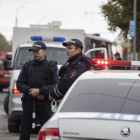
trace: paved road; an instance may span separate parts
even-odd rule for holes
[[[8,131],[7,122],[7,118],[8,118],[4,110],[3,103],[4,100],[7,94],[7,90],[6,89],[2,90],[5,92],[0,92],[0,140],[18,140],[19,139],[19,135],[21,134],[17,133],[12,133]],[[37,140],[37,132],[32,134],[31,133],[31,137],[30,140]]]

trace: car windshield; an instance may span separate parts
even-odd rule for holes
[[[104,112],[113,113],[140,114],[140,80],[135,81],[137,80],[119,79],[90,79],[86,80],[79,80],[72,90],[62,107],[60,111],[61,112]]]
[[[66,49],[64,48],[65,49],[61,48],[57,48],[47,47],[46,57],[48,61],[49,59],[49,61],[52,60],[57,61],[57,64],[60,65],[64,64],[66,62],[67,58],[66,53]],[[15,62],[13,68],[16,69],[21,69],[21,68],[24,63],[30,61],[28,60],[32,60],[34,59],[33,56],[32,52],[30,52],[28,51],[30,47],[25,47],[27,48],[19,48],[16,53]]]

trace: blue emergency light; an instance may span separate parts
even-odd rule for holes
[[[62,42],[65,41],[65,38],[61,37],[54,37],[54,41],[58,41]]]
[[[48,41],[61,42],[65,41],[65,38],[63,37],[52,37],[38,36],[32,36],[29,38],[33,41]]]
[[[34,41],[42,41],[42,37],[40,36],[31,36],[30,39]]]

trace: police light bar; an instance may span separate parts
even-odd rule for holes
[[[38,36],[32,36],[29,38],[33,41],[48,41],[61,42],[65,41],[65,38],[63,37],[52,37]]]
[[[96,59],[92,59],[92,64],[103,65],[101,66],[112,65],[125,66],[140,66],[140,61],[129,61],[115,60],[106,60]]]
[[[123,65],[127,66],[131,66],[131,61],[127,61],[115,60],[101,60],[93,59],[92,62],[92,64],[105,65],[120,65],[123,66],[121,65],[125,66]]]

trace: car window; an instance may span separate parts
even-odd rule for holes
[[[53,48],[47,47],[47,51],[46,54],[47,60],[50,60],[48,61],[52,60],[57,61],[57,64],[60,65],[64,64],[67,59],[66,53],[66,49],[57,48]],[[14,69],[21,69],[21,68],[24,63],[30,61],[28,60],[32,60],[34,59],[33,56],[32,52],[27,51],[30,49],[27,47],[25,48],[19,48],[19,49],[16,54],[17,54],[16,58],[15,59],[14,65]]]
[[[140,81],[136,82],[134,81],[136,80],[120,79],[89,79],[87,80],[79,80],[69,95],[62,107],[60,111],[61,112],[102,112],[117,113],[140,114],[140,95],[137,93],[139,92],[138,88],[140,88]],[[134,95],[133,93],[134,89],[135,91]]]
[[[46,52],[47,60],[51,61],[50,60],[58,61],[57,62],[58,65],[63,65],[66,61],[67,60],[66,49],[64,48],[65,49],[57,48],[51,48],[47,47],[47,54]]]
[[[134,114],[138,114],[139,111],[140,113],[140,82],[138,79],[133,85],[130,91],[126,101],[121,111],[122,112],[123,112],[127,111],[129,115],[130,113],[131,115],[131,111],[132,109]]]
[[[104,51],[102,50],[95,50],[97,51],[92,51],[87,54],[87,56],[91,58],[92,59],[105,59],[104,56]]]

